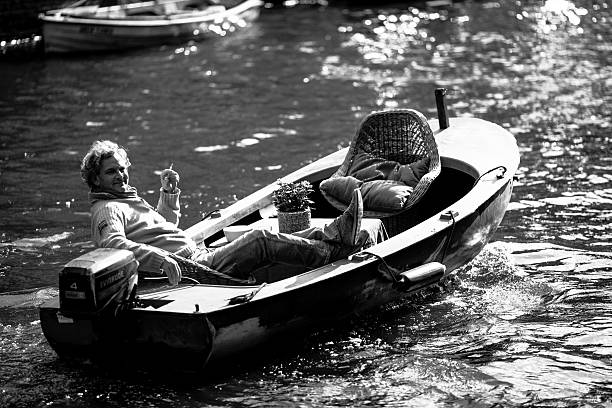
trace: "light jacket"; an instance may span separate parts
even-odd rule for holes
[[[191,256],[197,249],[195,242],[186,235],[178,226],[180,215],[180,206],[179,202],[180,190],[175,194],[169,194],[160,189],[160,196],[156,210],[142,198],[136,195],[129,198],[117,198],[105,194],[101,199],[99,195],[92,199],[91,215],[92,223],[92,239],[98,247],[125,249],[132,251],[140,264],[139,269],[144,271],[159,272],[165,257],[169,252],[178,254],[185,257]]]

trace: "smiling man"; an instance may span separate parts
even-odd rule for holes
[[[176,171],[169,169],[162,170],[160,195],[156,209],[148,204],[129,183],[129,168],[131,164],[125,149],[111,141],[95,141],[83,159],[81,166],[81,176],[90,188],[92,227],[92,237],[97,246],[131,250],[140,264],[139,270],[165,273],[173,286],[180,281],[182,275],[179,265],[169,254],[175,254],[192,260],[213,269],[241,279],[247,279],[254,269],[275,262],[314,268],[344,257],[360,248],[363,243],[359,235],[363,211],[362,197],[358,189],[354,190],[352,203],[346,211],[324,228],[313,228],[293,234],[276,233],[266,230],[253,230],[228,244],[216,249],[201,248],[178,227],[180,211],[178,182],[180,178]]]

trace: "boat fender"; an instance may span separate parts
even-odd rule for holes
[[[438,262],[430,262],[400,273],[399,276],[398,283],[402,290],[410,290],[410,291],[422,288],[438,282],[444,277],[446,270],[446,266]]]
[[[382,256],[369,252],[363,251],[359,253],[361,261],[367,257],[376,257],[380,262],[377,269],[380,274],[386,279],[392,282],[399,290],[406,291],[413,291],[439,282],[445,276],[446,268],[444,264],[437,262],[430,262],[405,271],[403,271],[388,264]]]

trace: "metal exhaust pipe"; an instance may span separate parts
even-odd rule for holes
[[[439,125],[441,131],[449,127],[449,122],[448,118],[446,105],[445,101],[445,97],[447,90],[446,88],[435,88],[435,96]]]

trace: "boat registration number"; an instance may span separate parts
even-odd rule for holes
[[[105,34],[103,35],[113,34],[113,29],[109,27],[99,26],[81,26],[79,29],[80,34],[81,33],[96,34]]]

